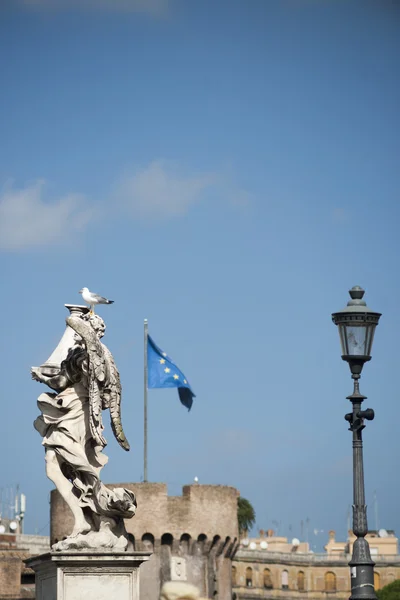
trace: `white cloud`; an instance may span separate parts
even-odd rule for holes
[[[179,216],[187,212],[192,205],[203,198],[206,191],[216,186],[220,179],[215,173],[195,175],[182,173],[176,164],[160,160],[152,162],[146,167],[136,171],[131,175],[124,176],[116,187],[115,192],[116,200],[135,217],[163,218]]]
[[[71,194],[52,202],[45,202],[43,198],[45,181],[38,181],[22,189],[15,189],[9,186],[4,189],[0,196],[0,249],[9,250],[15,250],[62,243],[84,229],[92,216],[92,211],[87,208],[84,197],[76,194]]]
[[[162,160],[152,162],[147,166],[125,174],[117,182],[108,198],[101,202],[97,202],[95,210],[89,206],[85,196],[78,194],[71,194],[48,201],[44,194],[46,186],[45,181],[39,180],[23,188],[17,189],[9,185],[0,192],[0,250],[16,251],[22,249],[62,244],[76,239],[77,235],[84,230],[93,219],[106,223],[109,218],[146,219],[156,221],[180,217],[188,212],[195,204],[202,202],[226,204],[228,208],[236,206],[240,208],[249,204],[251,197],[249,193],[235,185],[232,176],[225,171],[204,173],[189,173],[177,164]]]
[[[27,7],[35,9],[58,10],[75,9],[120,12],[128,13],[133,12],[145,13],[157,17],[165,15],[168,11],[171,0],[19,0],[20,4]]]

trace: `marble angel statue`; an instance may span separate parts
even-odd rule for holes
[[[58,369],[53,369],[53,374],[45,375],[43,367],[32,368],[32,378],[51,387],[54,393],[42,393],[38,399],[38,406],[42,414],[36,419],[34,426],[43,438],[45,450],[46,473],[71,510],[74,518],[74,527],[69,537],[53,546],[54,550],[97,548],[121,550],[132,549],[123,519],[132,517],[137,509],[134,493],[124,488],[109,489],[100,481],[100,472],[108,459],[102,452],[107,443],[103,435],[102,410],[109,409],[113,433],[123,449],[129,450],[129,445],[122,428],[120,407],[121,389],[119,374],[110,351],[101,341],[105,331],[104,321],[97,315],[76,312],[67,318],[67,326],[72,329],[70,346]]]

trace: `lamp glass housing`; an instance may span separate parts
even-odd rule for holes
[[[364,294],[364,290],[358,286],[354,286],[349,292],[351,299],[348,303],[345,309],[332,314],[332,320],[338,327],[342,352],[342,358],[350,363],[357,365],[361,365],[371,359],[371,353],[375,330],[380,318],[381,314],[370,310],[363,299]]]
[[[357,357],[371,357],[371,353],[376,323],[356,323],[358,324],[347,322],[349,323],[342,323],[338,325],[340,339],[342,350],[342,355]]]

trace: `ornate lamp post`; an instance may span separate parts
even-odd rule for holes
[[[365,537],[368,532],[365,498],[363,458],[362,431],[365,427],[364,420],[373,420],[375,412],[371,409],[361,410],[361,403],[367,398],[359,392],[359,380],[364,363],[371,359],[371,352],[374,333],[381,314],[370,310],[363,299],[365,291],[357,285],[349,291],[351,298],[346,308],[331,315],[333,322],[338,326],[342,351],[342,359],[348,362],[354,382],[354,389],[352,394],[346,398],[352,402],[353,410],[344,416],[350,425],[350,429],[353,433],[353,532],[356,537],[353,547],[352,559],[349,564],[351,571],[351,593],[350,600],[376,600],[376,595],[374,589],[374,563],[371,558],[369,547]]]

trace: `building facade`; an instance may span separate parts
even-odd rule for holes
[[[24,560],[31,556],[49,552],[50,548],[50,537],[42,536],[29,535],[10,533],[0,534],[0,600],[10,600],[35,599],[35,577],[33,571],[25,567]]]
[[[320,600],[324,598],[347,600],[351,592],[349,562],[354,538],[351,534],[347,542],[335,542],[335,532],[331,531],[325,554],[316,554],[311,552],[306,543],[291,543],[285,538],[278,538],[272,535],[242,542],[236,554],[232,567],[232,584],[234,597],[238,600],[271,600],[275,598]],[[369,532],[368,541],[375,550],[373,558],[375,562],[374,577],[376,590],[400,578],[400,559],[397,548],[397,538],[389,531],[387,537],[381,537],[375,532]]]

